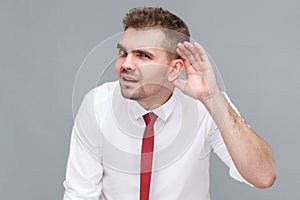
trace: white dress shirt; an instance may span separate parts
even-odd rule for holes
[[[121,96],[119,84],[117,80],[116,82],[107,83],[92,90],[85,97],[75,119],[71,137],[70,150],[67,166],[66,177],[64,184],[65,189],[64,200],[139,200],[141,144],[145,126],[142,116],[149,112],[154,112],[158,117],[154,127],[155,137],[155,142],[150,195],[150,200],[209,200],[209,160],[211,149],[215,152],[229,168],[229,175],[239,181],[246,182],[238,172],[232,161],[219,131],[211,116],[201,102],[195,100],[185,95],[176,88],[170,99],[163,105],[148,112],[135,101],[126,99]]]

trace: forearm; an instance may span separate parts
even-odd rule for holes
[[[223,93],[219,93],[219,94],[203,102],[213,118],[221,132],[224,141],[234,163],[241,175],[250,183],[259,188],[265,188],[271,186],[276,178],[276,174],[274,166],[274,160],[272,152],[270,148],[266,142],[253,131],[233,109],[228,102]]]
[[[102,184],[103,168],[101,163],[96,157],[91,149],[88,150],[87,146],[89,146],[89,144],[81,138],[82,134],[80,130],[87,133],[88,131],[87,127],[77,128],[79,123],[76,121],[72,132],[70,146],[70,150],[66,170],[66,175],[64,183],[65,192],[63,200],[94,200],[98,199],[102,192]]]

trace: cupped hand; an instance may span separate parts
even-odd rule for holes
[[[174,79],[173,83],[176,87],[180,89],[183,93],[201,101],[204,102],[210,99],[216,95],[220,92],[211,63],[204,49],[200,45],[200,44],[196,42],[193,44],[187,42],[179,43],[176,50],[181,57],[184,61],[187,81],[183,81],[178,79]]]

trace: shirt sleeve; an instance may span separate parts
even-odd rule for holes
[[[253,186],[245,180],[240,174],[235,166],[233,162],[220,132],[217,126],[213,120],[212,118],[211,120],[210,131],[207,139],[211,146],[212,146],[214,153],[216,153],[219,158],[225,163],[228,168],[229,166],[229,175],[236,180],[242,182],[246,183],[251,186]],[[237,109],[232,103],[227,95],[224,92],[224,94],[232,108],[236,111],[238,115],[240,115]]]
[[[101,162],[101,134],[100,129],[98,126],[96,116],[94,110],[93,92],[90,92],[84,99],[82,103],[75,119],[71,137],[69,157],[67,162],[66,177],[64,183],[65,190],[63,200],[98,200],[101,195],[102,189],[102,180],[103,168]]]

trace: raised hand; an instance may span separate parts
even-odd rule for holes
[[[181,43],[178,44],[177,52],[181,57],[184,61],[187,79],[185,83],[181,80],[177,79],[173,81],[173,84],[183,92],[188,95],[203,102],[207,101],[216,95],[220,92],[215,76],[212,66],[207,55],[202,47],[197,43],[192,44],[188,42],[184,42],[183,44]]]

